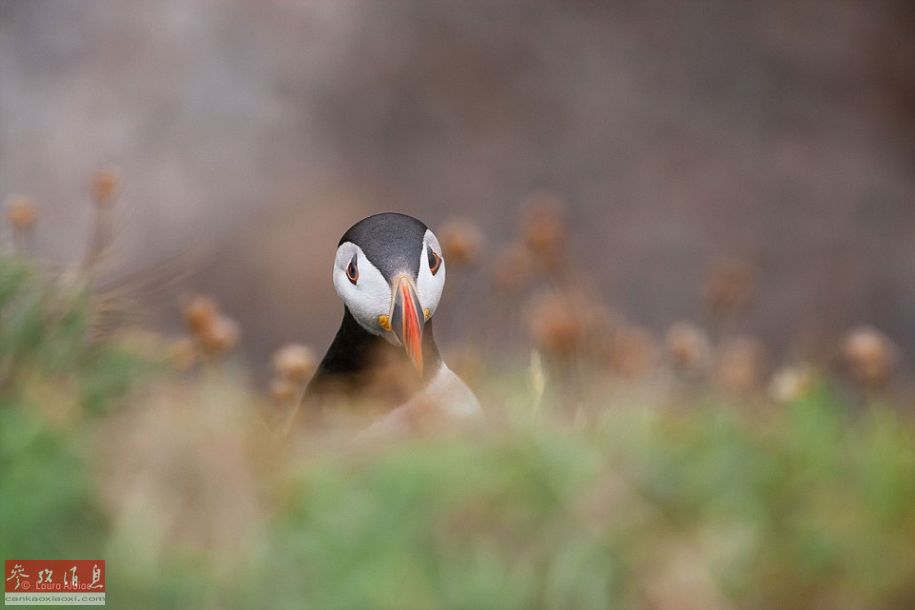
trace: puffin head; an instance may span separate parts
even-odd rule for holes
[[[438,239],[427,226],[415,218],[400,213],[382,213],[365,218],[348,229],[338,244],[333,273],[334,286],[353,317],[364,330],[403,347],[418,372],[422,375],[423,367],[422,339],[424,326],[434,315],[440,300],[445,280],[445,265]]]

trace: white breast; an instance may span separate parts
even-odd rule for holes
[[[481,408],[475,395],[465,383],[442,362],[439,370],[427,386],[404,406],[412,404],[421,405],[434,405],[444,413],[452,417],[459,418],[475,417],[481,415]]]

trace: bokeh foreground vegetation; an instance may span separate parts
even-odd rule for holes
[[[660,408],[645,404],[594,404],[592,417],[569,419],[549,384],[530,383],[529,374],[494,374],[482,384],[491,419],[488,430],[468,436],[440,432],[369,445],[296,433],[285,436],[270,414],[274,406],[246,388],[239,370],[224,362],[190,373],[177,369],[152,336],[115,334],[99,339],[94,332],[93,297],[77,277],[52,276],[9,256],[0,260],[0,499],[0,550],[5,558],[105,558],[108,566],[109,606],[116,608],[355,608],[596,608],[912,608],[915,604],[915,456],[912,421],[891,407],[853,408],[831,395],[825,381],[816,382],[786,405],[753,408],[698,398],[687,405]]]

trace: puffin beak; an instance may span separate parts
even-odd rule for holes
[[[393,307],[390,321],[391,329],[399,339],[416,370],[422,375],[423,368],[422,338],[425,316],[413,283],[407,276],[401,276],[393,288]]]

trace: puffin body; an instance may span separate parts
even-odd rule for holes
[[[444,415],[461,418],[479,416],[480,406],[474,394],[442,361],[434,339],[432,320],[440,301],[445,279],[445,263],[438,240],[427,226],[413,217],[396,213],[382,213],[365,218],[351,227],[339,240],[333,271],[334,286],[344,302],[343,318],[339,330],[306,390],[303,401],[310,410],[319,410],[341,400],[367,400],[390,411],[380,424],[389,425],[418,411],[433,410]]]

